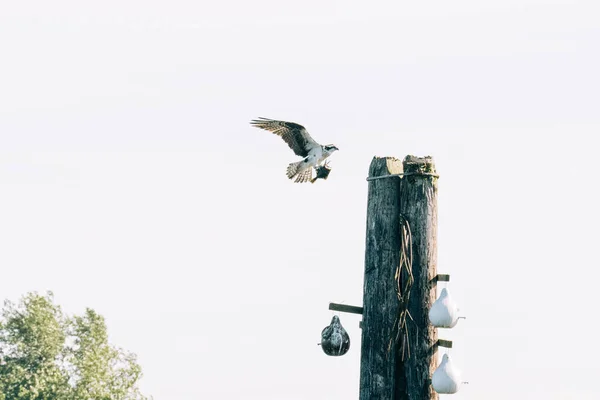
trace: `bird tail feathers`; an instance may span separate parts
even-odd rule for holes
[[[288,165],[286,174],[289,179],[293,179],[295,178],[294,182],[298,183],[309,182],[312,178],[312,170],[311,166],[306,169],[302,170],[302,165],[305,161],[303,160],[297,162],[291,163]]]

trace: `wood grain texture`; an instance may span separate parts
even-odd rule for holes
[[[367,215],[362,333],[360,389],[360,400],[437,400],[438,396],[431,387],[431,376],[436,366],[435,354],[437,339],[436,330],[429,324],[428,311],[435,299],[435,286],[430,283],[436,275],[437,249],[437,178],[430,175],[413,174],[403,177],[392,177],[369,181]],[[414,322],[409,319],[408,323],[410,347],[410,357],[402,359],[394,330],[396,319],[399,314],[399,304],[394,276],[400,261],[400,214],[409,222],[412,234],[412,248],[413,256],[412,271],[414,279],[408,309]],[[405,172],[417,172],[436,173],[432,159],[407,156],[402,163],[394,158],[374,158],[369,169],[369,177],[374,177]]]
[[[430,176],[409,175],[400,179],[400,199],[399,206],[400,212],[410,224],[412,235],[413,263],[412,268],[414,280],[408,307],[412,320],[409,324],[409,335],[411,355],[403,364],[406,386],[404,393],[398,393],[396,400],[437,400],[438,396],[431,386],[431,377],[437,365],[435,354],[437,338],[437,332],[428,319],[428,312],[436,297],[435,285],[431,285],[430,281],[437,276],[437,178]],[[407,156],[403,162],[404,172],[418,172],[435,173],[435,166],[431,157],[421,157]]]
[[[394,273],[400,259],[399,204],[399,177],[369,181],[368,194],[364,283],[360,387],[360,400],[390,400],[394,397],[395,386],[397,345],[395,343],[388,352],[388,347],[393,334],[393,327],[399,311],[399,305],[395,289]],[[381,158],[375,157],[370,164],[369,178],[401,172],[401,161],[393,158]]]

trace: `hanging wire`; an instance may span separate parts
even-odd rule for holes
[[[394,342],[400,341],[400,348],[403,361],[406,356],[410,357],[410,348],[409,333],[407,321],[407,316],[412,321],[413,319],[408,310],[411,289],[414,281],[412,270],[412,262],[413,258],[412,251],[412,235],[408,221],[401,215],[400,218],[400,260],[396,270],[394,278],[396,291],[399,302],[399,313],[394,326],[395,335],[390,340],[388,351],[390,351]]]
[[[392,177],[399,177],[415,175],[424,176],[431,176],[439,179],[439,175],[435,173],[421,172],[408,172],[406,173],[392,174],[373,177],[367,177],[366,179],[367,181],[371,181],[381,179]]]

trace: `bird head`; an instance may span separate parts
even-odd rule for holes
[[[334,151],[339,150],[335,145],[331,144],[324,146],[324,150],[329,154],[332,154]]]

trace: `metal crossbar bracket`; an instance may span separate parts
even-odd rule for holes
[[[363,307],[352,306],[348,305],[334,303],[330,303],[329,306],[329,310],[331,310],[349,313],[358,314],[362,315],[363,313]]]
[[[448,340],[438,339],[436,346],[448,348],[452,348],[452,341]]]
[[[449,282],[450,280],[450,275],[446,274],[437,274],[431,281],[431,283],[434,284],[438,282]]]

